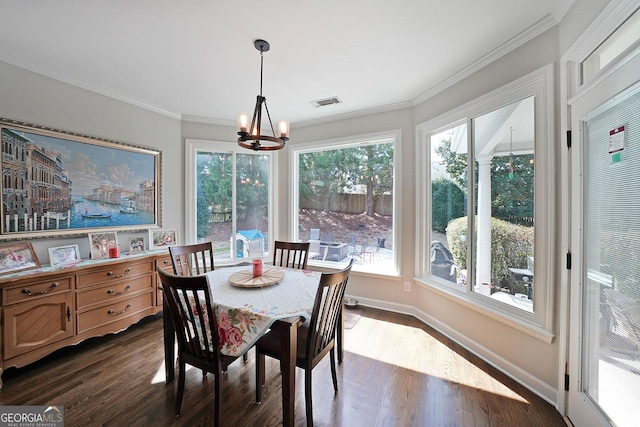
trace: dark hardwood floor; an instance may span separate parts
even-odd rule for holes
[[[313,372],[314,423],[318,426],[565,426],[562,416],[548,403],[413,317],[367,308],[356,326],[345,332],[345,361],[338,369],[339,393],[333,393],[328,356]],[[188,370],[181,418],[174,418],[175,383],[167,386],[164,381],[162,318],[158,315],[144,320],[121,333],[87,341],[75,347],[60,350],[40,361],[20,369],[11,368],[3,374],[4,385],[0,395],[0,405],[64,405],[65,426],[185,426],[212,425],[212,373],[203,379],[201,371],[193,369]],[[254,403],[254,354],[252,349],[247,363],[240,359],[231,366],[223,381],[222,413],[224,426],[276,426],[282,423],[281,408],[281,384],[277,362],[267,357],[267,380],[261,406]],[[296,426],[305,426],[304,383],[302,371],[297,371]]]

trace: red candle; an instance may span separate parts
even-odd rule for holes
[[[109,254],[110,258],[117,258],[121,255],[120,254],[119,246],[117,246],[109,248]]]
[[[262,275],[263,271],[263,264],[262,259],[258,258],[257,258],[253,260],[253,277],[258,277]]]

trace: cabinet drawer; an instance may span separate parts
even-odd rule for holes
[[[159,258],[156,261],[156,267],[161,269],[168,273],[173,274],[173,266],[170,255],[165,257]],[[163,306],[162,285],[160,278],[156,275],[156,281],[157,285],[156,287],[157,291],[156,296],[156,306]]]
[[[173,274],[173,267],[170,255],[165,257],[163,257],[156,260],[156,267],[160,267],[161,268],[165,271],[169,273]]]
[[[16,304],[3,309],[4,322],[2,328],[4,339],[4,350],[3,359],[8,359],[31,351],[72,336],[74,331],[71,304],[73,295],[70,291],[66,293],[53,295],[20,304]]]
[[[138,276],[130,280],[120,280],[117,282],[111,283],[101,287],[78,291],[77,296],[77,309],[81,310],[95,304],[99,304],[109,302],[130,296],[145,290],[153,289],[153,275],[149,273],[142,276]]]
[[[81,273],[77,275],[77,288],[79,289],[84,287],[106,283],[128,277],[132,277],[139,274],[151,272],[153,271],[153,261],[146,261],[148,262],[136,263],[118,263],[97,271],[93,271],[85,273]]]
[[[153,293],[150,291],[128,299],[116,301],[112,303],[100,306],[82,313],[78,313],[77,322],[78,334],[82,333],[97,327],[121,320],[145,310],[153,308]]]
[[[36,282],[36,283],[25,282],[21,285],[9,288],[2,289],[3,297],[2,296],[3,305],[33,300],[38,297],[66,292],[72,290],[72,277],[57,277],[57,278],[47,281]]]

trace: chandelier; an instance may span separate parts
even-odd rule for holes
[[[260,93],[257,97],[256,103],[252,119],[248,128],[248,118],[246,114],[242,113],[238,116],[238,144],[242,147],[256,151],[271,150],[277,150],[282,149],[288,139],[289,125],[286,121],[279,122],[278,127],[279,136],[277,138],[267,105],[266,98],[262,96],[263,74],[263,53],[270,50],[269,42],[259,39],[254,41],[255,48],[260,51],[261,62],[260,79]],[[271,129],[271,135],[262,134],[262,119],[263,105],[266,113],[270,129]]]

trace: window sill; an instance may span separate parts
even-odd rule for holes
[[[351,275],[364,276],[364,277],[381,278],[392,280],[400,280],[400,275],[398,272],[386,270],[382,271],[378,270],[374,271],[367,270],[367,265],[354,264],[351,271]],[[345,268],[349,263],[345,263],[316,261],[308,261],[308,268],[313,270],[329,272],[338,269]]]
[[[516,308],[490,299],[481,295],[476,295],[445,285],[429,283],[423,278],[414,278],[416,284],[420,286],[428,289],[477,312],[500,322],[510,327],[527,334],[535,338],[548,344],[552,343],[556,335],[533,322],[535,321],[532,315]],[[516,313],[516,310],[523,313]],[[504,308],[499,306],[504,304]]]

